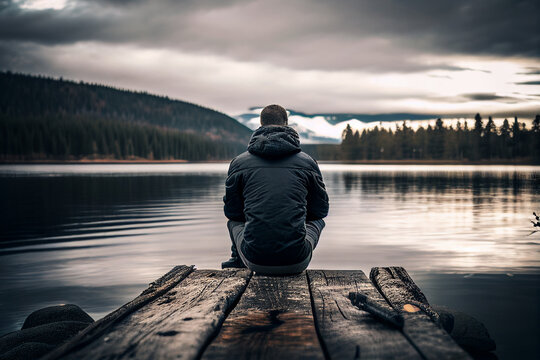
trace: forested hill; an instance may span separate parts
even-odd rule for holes
[[[146,93],[121,90],[106,86],[18,74],[0,73],[0,113],[18,116],[28,116],[37,117],[61,114],[66,115],[81,115],[143,123],[202,134],[214,139],[226,139],[246,142],[251,134],[251,130],[225,114],[193,104]]]
[[[0,72],[0,133],[3,143],[0,149],[0,157],[4,159],[60,159],[99,158],[127,159],[132,158],[155,159],[178,159],[197,160],[230,158],[244,149],[252,131],[225,114],[193,104],[140,92],[127,91],[101,85],[5,72]]]

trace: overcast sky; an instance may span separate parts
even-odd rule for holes
[[[447,114],[540,112],[540,2],[536,0],[525,1],[471,0],[375,0],[371,1],[349,0],[259,0],[0,0],[0,69],[102,83],[129,89],[144,90],[200,104],[235,115],[250,107],[274,103],[303,112],[344,112],[367,113],[410,112],[443,115]]]

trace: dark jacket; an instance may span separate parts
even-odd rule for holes
[[[226,217],[232,220],[246,222],[242,250],[248,260],[258,265],[285,265],[297,263],[309,256],[311,246],[304,240],[306,231],[304,222],[323,218],[327,215],[329,206],[328,199],[321,173],[317,164],[310,156],[300,150],[299,137],[295,130],[287,126],[259,127],[253,134],[248,146],[248,151],[241,154],[232,160],[229,168],[224,199],[225,204],[224,209]]]

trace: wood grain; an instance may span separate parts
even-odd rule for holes
[[[251,275],[251,271],[244,269],[230,269],[221,271],[213,270],[196,270],[170,291],[111,327],[107,332],[80,350],[69,354],[65,359],[196,359],[202,350],[219,329],[226,316],[246,287]]]
[[[280,277],[275,277],[254,275],[239,303],[226,320],[218,336],[210,345],[203,354],[202,359],[323,359],[324,355],[318,340],[314,324],[310,301],[310,296],[305,272],[299,275]]]
[[[167,273],[155,281],[137,297],[101,319],[93,323],[74,337],[67,343],[56,349],[42,358],[44,360],[50,360],[57,359],[88,344],[104,333],[117,322],[123,319],[127,316],[165,293],[175,286],[188,276],[193,271],[194,266],[177,265]]]
[[[432,320],[432,316],[436,321],[436,316],[430,306],[425,296],[410,277],[404,268],[400,267],[376,267],[371,269],[370,278],[380,292],[388,302],[393,307],[402,314],[405,320],[403,331],[408,338],[421,353],[424,358],[429,359],[470,359],[469,355],[457,345],[449,335]],[[422,309],[422,311],[417,311],[416,307]]]
[[[356,291],[364,294],[380,305],[389,309],[391,308],[362,271],[309,270],[307,273],[312,296],[316,323],[326,349],[331,359],[421,359],[421,357],[400,331],[381,322],[368,313],[353,306],[348,296],[349,291]]]

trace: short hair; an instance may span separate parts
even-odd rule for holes
[[[272,105],[269,105],[264,108],[261,113],[260,118],[260,122],[262,126],[275,125],[286,126],[288,123],[287,111],[281,106],[276,104]]]

